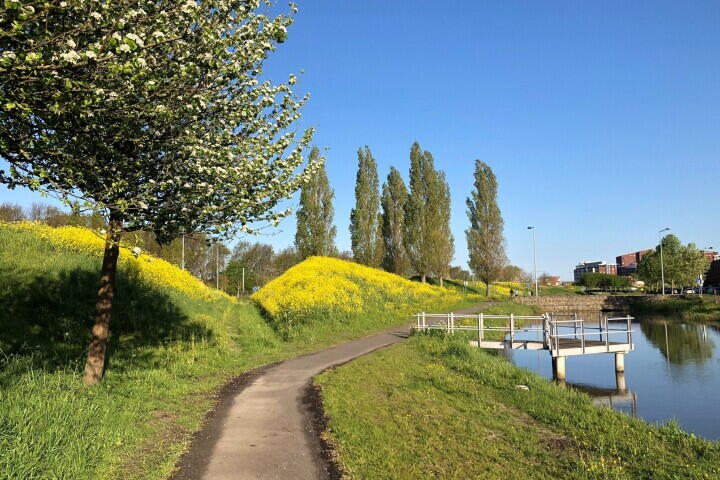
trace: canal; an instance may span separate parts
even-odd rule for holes
[[[674,418],[684,430],[712,440],[720,440],[720,412],[717,407],[720,394],[720,331],[717,326],[680,322],[671,318],[653,317],[638,317],[633,323],[633,341],[636,349],[625,357],[625,374],[616,375],[612,353],[567,357],[567,385],[590,394],[597,404],[611,407],[650,422],[664,423]],[[547,351],[514,350],[508,353],[516,365],[530,369],[547,378],[552,378],[551,358]],[[599,317],[597,311],[581,314],[589,326]]]

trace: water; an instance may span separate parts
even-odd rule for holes
[[[567,384],[591,395],[596,403],[608,406],[651,422],[664,423],[674,418],[683,429],[709,439],[720,440],[720,410],[717,403],[720,392],[720,329],[715,326],[685,323],[662,317],[643,317],[633,321],[633,341],[636,349],[625,356],[625,376],[618,378],[615,373],[613,353],[566,357]],[[509,354],[516,365],[530,369],[547,378],[552,378],[551,356],[547,351],[514,350]],[[597,313],[581,315],[592,326],[591,318],[597,318]]]

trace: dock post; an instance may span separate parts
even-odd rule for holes
[[[556,380],[565,380],[566,376],[566,369],[565,362],[566,358],[561,356],[553,357],[552,361],[553,371],[553,378]]]
[[[450,334],[454,334],[454,327],[455,329],[454,322],[454,314],[452,311],[449,315],[449,321],[448,326]]]
[[[424,331],[424,333],[427,329],[426,328],[426,323],[425,312],[423,312],[421,313],[422,323],[422,331]]]
[[[483,313],[478,314],[478,348],[480,348],[483,337],[484,322]]]
[[[511,348],[514,348],[514,339],[515,335],[514,328],[514,314],[510,314],[510,342]]]
[[[624,353],[622,352],[616,352],[615,355],[615,371],[619,373],[624,373],[625,370],[624,365]]]

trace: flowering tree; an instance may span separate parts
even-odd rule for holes
[[[307,97],[298,99],[291,91],[295,76],[280,85],[258,80],[266,57],[284,40],[292,18],[287,14],[271,18],[259,12],[259,0],[117,0],[109,3],[96,0],[49,1],[5,0],[0,15],[0,154],[9,164],[9,171],[0,171],[0,181],[10,187],[23,186],[56,196],[76,210],[89,209],[105,213],[108,227],[99,295],[84,379],[88,385],[100,382],[103,372],[120,239],[123,231],[153,230],[161,243],[185,233],[198,231],[219,237],[264,221],[276,223],[288,211],[277,211],[278,201],[291,195],[317,168],[319,161],[304,165],[303,152],[313,136],[311,129],[297,134],[291,130]]]

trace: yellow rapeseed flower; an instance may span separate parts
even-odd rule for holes
[[[143,253],[137,256],[126,245],[121,245],[119,267],[130,270],[137,273],[139,280],[160,289],[170,288],[184,293],[194,298],[212,299],[221,297],[229,299],[233,298],[224,293],[210,288],[196,277],[165,260]],[[32,222],[18,222],[16,223],[2,223],[3,227],[31,233],[44,239],[56,246],[66,250],[98,257],[102,257],[104,250],[105,239],[101,233],[84,227],[68,226],[54,228],[42,223]]]
[[[352,262],[326,257],[311,257],[290,269],[267,284],[252,297],[274,320],[293,325],[310,319],[367,312],[410,310],[442,301],[446,302],[459,301],[459,294],[449,290],[411,281],[400,276]]]

